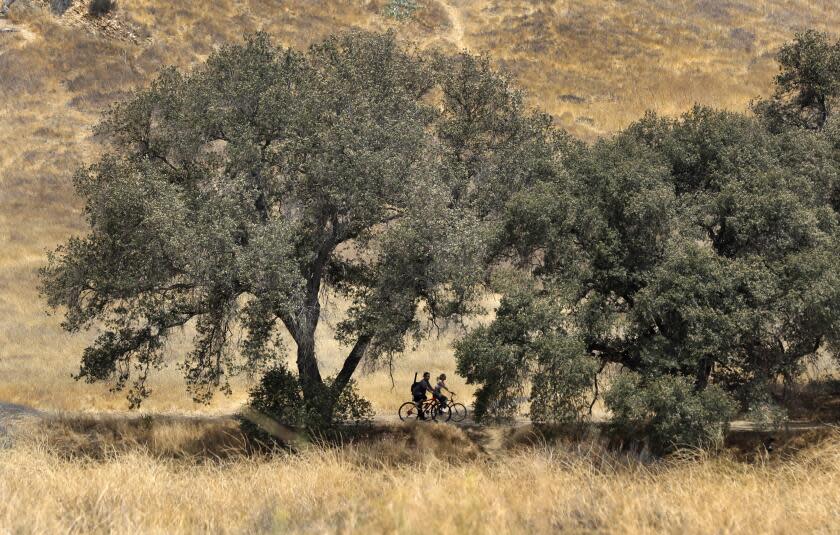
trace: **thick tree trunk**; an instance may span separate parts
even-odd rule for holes
[[[332,221],[333,234],[321,248],[311,269],[311,275],[307,283],[306,294],[302,311],[295,317],[281,317],[297,343],[297,368],[305,402],[318,411],[325,423],[331,421],[338,396],[348,384],[371,342],[372,337],[365,335],[360,336],[344,363],[338,375],[328,390],[321,376],[315,350],[315,335],[320,316],[320,305],[319,298],[322,276],[330,250],[334,247],[337,229],[337,221]]]
[[[320,313],[320,307],[316,297],[313,304],[311,299],[304,311],[297,319],[295,339],[297,346],[297,365],[299,378],[306,403],[314,403],[317,407],[324,399],[324,384],[320,371],[315,350],[315,335]]]
[[[314,334],[307,333],[299,338],[297,342],[297,358],[296,362],[302,387],[306,396],[323,385],[323,381],[320,372],[315,352]]]
[[[704,357],[699,360],[695,383],[694,387],[696,391],[702,391],[707,387],[714,368],[714,362],[712,359]]]
[[[283,322],[297,345],[297,354],[296,363],[299,379],[305,402],[317,407],[320,400],[324,400],[325,386],[320,371],[315,350],[315,333],[318,321],[319,308],[307,308],[305,312],[295,317],[285,314],[279,314]]]

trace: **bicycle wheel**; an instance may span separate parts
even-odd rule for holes
[[[437,405],[434,401],[428,401],[423,404],[423,411],[426,421],[436,421],[438,416]]]
[[[399,407],[398,414],[401,421],[405,421],[415,419],[419,416],[419,411],[416,404],[413,402],[405,402]]]
[[[437,404],[438,416],[440,418],[444,421],[448,422],[452,417],[451,404],[448,403],[443,405]]]
[[[461,422],[466,418],[467,414],[467,409],[463,404],[459,403],[454,403],[449,406],[449,411],[452,421],[457,422]]]

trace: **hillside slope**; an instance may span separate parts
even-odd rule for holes
[[[121,1],[115,14],[96,20],[87,16],[84,3],[79,0],[60,17],[49,12],[47,0],[17,0],[7,21],[0,19],[0,41],[0,365],[0,399],[51,407],[73,408],[101,404],[120,406],[122,398],[105,395],[103,388],[80,385],[69,380],[87,337],[69,337],[59,331],[57,318],[46,317],[37,294],[36,269],[45,262],[45,252],[73,233],[84,232],[79,203],[71,191],[72,169],[93,159],[100,148],[90,131],[104,107],[148,81],[165,63],[186,67],[204,58],[217,45],[257,30],[267,30],[287,45],[299,47],[346,28],[393,29],[407,42],[450,50],[487,51],[528,90],[530,101],[551,113],[559,124],[588,141],[617,130],[650,109],[676,115],[696,102],[741,111],[751,98],[767,92],[775,69],[773,51],[796,31],[811,27],[826,31],[839,26],[840,13],[834,0],[578,0],[417,0],[420,7],[410,19],[398,21],[385,15],[388,0],[232,0],[228,2],[154,2],[150,0]],[[175,408],[186,401],[177,387],[162,405]],[[447,359],[445,342],[423,350]],[[179,381],[175,371],[160,381]],[[386,384],[384,376],[376,380],[376,389]],[[327,356],[335,344],[324,342]],[[441,359],[441,368],[452,368]]]

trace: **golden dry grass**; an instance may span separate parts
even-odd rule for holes
[[[423,0],[414,19],[401,23],[383,16],[386,0],[240,0],[229,2],[120,2],[114,18],[96,22],[86,18],[81,0],[62,18],[46,11],[47,0],[17,0],[9,20],[0,23],[22,31],[0,34],[0,347],[0,400],[64,410],[112,410],[126,407],[122,395],[110,393],[105,386],[78,384],[69,378],[90,335],[68,336],[58,328],[59,318],[46,316],[37,293],[35,272],[45,261],[45,253],[72,234],[84,233],[80,204],[69,185],[73,168],[94,159],[102,148],[90,131],[104,107],[150,79],[164,63],[187,68],[204,58],[215,46],[255,30],[266,29],[287,45],[302,47],[329,34],[349,28],[394,29],[403,40],[423,46],[488,52],[526,88],[531,102],[551,112],[557,122],[585,140],[615,131],[651,108],[673,115],[698,102],[742,111],[750,98],[768,91],[774,70],[773,51],[795,31],[810,27],[830,31],[838,27],[840,13],[833,0],[626,1],[566,0]],[[360,378],[361,390],[386,414],[404,397],[405,382],[415,370],[454,371],[449,342],[458,333],[449,333],[410,352],[394,371],[402,384],[394,391],[386,371]],[[155,394],[146,407],[155,411],[231,411],[244,399],[241,383],[232,399],[218,399],[209,407],[195,407],[184,392],[181,376],[171,368],[154,379]],[[334,366],[341,352],[324,328],[320,346],[326,369]],[[455,391],[469,393],[455,381]]]
[[[4,533],[352,533],[425,533],[430,530],[452,533],[836,533],[840,520],[840,437],[835,435],[784,458],[747,463],[728,455],[713,457],[690,455],[648,464],[629,456],[607,452],[594,443],[573,445],[547,444],[483,452],[460,430],[446,425],[424,425],[395,430],[383,438],[336,447],[312,446],[297,454],[207,456],[179,458],[167,452],[187,450],[202,426],[165,425],[146,434],[155,439],[129,448],[104,449],[94,456],[57,438],[70,432],[38,429],[22,436],[14,447],[0,451],[0,530]],[[106,443],[119,444],[113,436]]]

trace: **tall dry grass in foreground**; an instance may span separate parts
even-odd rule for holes
[[[158,429],[156,440],[143,446],[90,455],[65,445],[59,446],[42,431],[0,452],[0,533],[274,533],[287,531],[321,533],[511,533],[588,532],[611,533],[831,533],[840,530],[840,435],[833,436],[785,459],[748,464],[727,456],[712,458],[699,456],[648,464],[592,446],[548,445],[481,451],[458,429],[442,425],[397,428],[383,438],[335,448],[312,446],[301,453],[259,457],[236,455],[217,460],[177,459],[164,452],[187,438],[180,426]]]

